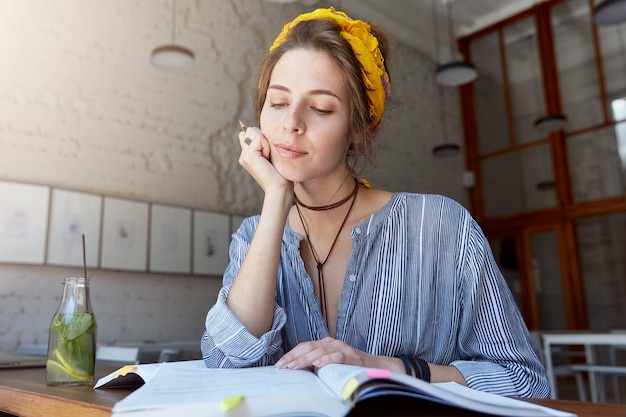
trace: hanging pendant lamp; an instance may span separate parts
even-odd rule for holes
[[[549,132],[562,129],[566,126],[567,118],[564,114],[543,114],[534,120],[533,125],[535,129],[541,132]],[[541,72],[539,68],[539,62],[536,53],[536,48],[533,46],[534,36],[529,34],[528,39],[528,53],[531,58],[529,62],[532,65],[531,72],[535,72],[537,81],[541,81]],[[541,101],[540,86],[535,83],[535,103],[537,108],[541,108]]]
[[[438,67],[435,78],[439,84],[450,86],[459,86],[473,81],[477,76],[477,69],[471,64],[464,61],[452,61]]]
[[[599,0],[594,7],[594,19],[597,24],[602,26],[607,25],[613,25],[622,23],[626,21],[626,0]]]
[[[445,99],[443,91],[443,86],[445,84],[438,81],[438,95],[440,107],[440,115],[441,119],[440,124],[441,128],[441,132],[443,139],[442,143],[435,145],[431,151],[433,156],[439,158],[451,157],[460,154],[460,146],[455,143],[447,142],[447,133],[445,123]],[[439,61],[439,31],[437,21],[436,4],[436,0],[431,0],[431,10],[433,21],[433,27],[435,35],[435,40],[437,55],[435,59]]]
[[[566,126],[567,118],[565,115],[557,114],[559,115],[548,115],[542,116],[534,120],[533,126],[538,130],[544,132],[548,132],[562,129]]]
[[[434,157],[440,158],[444,158],[456,156],[461,153],[461,149],[459,145],[455,143],[447,141],[447,131],[445,121],[445,99],[443,91],[443,86],[439,85],[438,87],[440,109],[441,121],[440,125],[441,127],[441,132],[443,139],[442,143],[438,144],[433,147],[431,152]]]
[[[151,63],[156,67],[163,70],[174,71],[186,69],[192,66],[195,59],[194,53],[189,49],[181,45],[177,45],[175,41],[176,25],[176,0],[172,0],[172,22],[171,26],[172,30],[172,43],[156,47],[152,52],[151,57]]]
[[[476,68],[470,63],[466,61],[454,59],[455,51],[453,23],[451,9],[451,0],[447,0],[447,21],[449,34],[448,37],[450,44],[450,51],[452,58],[451,62],[441,65],[437,68],[435,78],[438,83],[447,86],[460,86],[468,83],[474,81],[478,74]],[[440,48],[438,44],[436,48]]]

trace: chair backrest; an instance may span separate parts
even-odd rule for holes
[[[96,361],[99,365],[120,366],[131,364],[139,364],[139,347],[104,346],[99,346],[96,351]]]
[[[533,347],[535,350],[542,364],[545,364],[544,355],[543,345],[542,340],[542,333],[539,331],[529,331],[530,336]]]

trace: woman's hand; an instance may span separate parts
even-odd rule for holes
[[[276,364],[277,368],[302,369],[314,367],[321,367],[333,363],[337,363],[361,366],[374,367],[378,366],[377,357],[356,349],[336,339],[329,337],[319,340],[300,343],[290,351],[285,354]]]
[[[279,368],[298,369],[319,368],[332,363],[336,363],[392,370],[401,373],[405,373],[405,369],[401,359],[395,357],[377,356],[356,349],[336,339],[328,337],[320,340],[301,343],[285,354],[275,365]],[[457,368],[453,366],[429,364],[431,378],[430,382],[447,382],[452,381],[462,385],[467,386],[465,379]]]
[[[281,176],[274,167],[271,162],[271,150],[269,142],[258,127],[245,127],[247,128],[239,133],[239,139],[242,150],[239,159],[240,164],[257,182],[266,193],[275,187],[282,188],[286,187],[293,190],[293,184]]]

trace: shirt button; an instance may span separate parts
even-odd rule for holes
[[[349,280],[352,282],[354,282],[356,279],[356,275],[352,274],[349,276]]]
[[[355,230],[356,234],[360,235],[361,233],[361,229],[360,227],[356,227]]]

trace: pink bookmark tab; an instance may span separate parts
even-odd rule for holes
[[[370,379],[387,379],[391,378],[392,375],[390,371],[385,369],[372,369],[366,371],[366,376]]]

